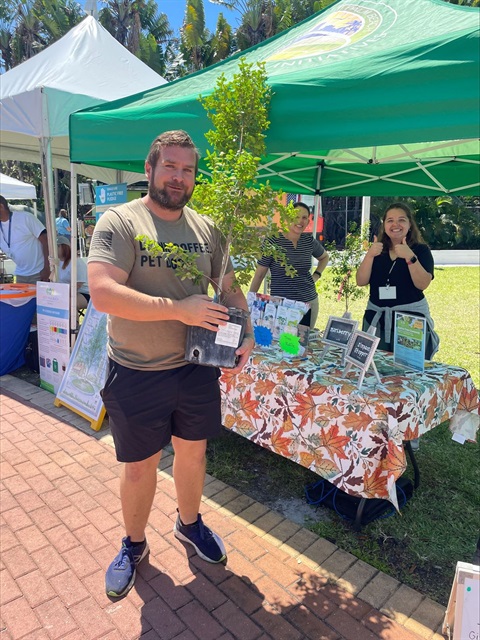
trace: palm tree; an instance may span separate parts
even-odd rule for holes
[[[211,36],[205,26],[205,17],[203,0],[187,0],[184,22],[181,31],[181,49],[185,59],[190,60],[189,71],[196,71],[205,67],[205,59],[209,54],[208,45]]]
[[[226,20],[221,12],[218,17],[215,33],[211,41],[212,63],[218,62],[228,57],[232,53],[233,39],[233,33],[232,28]]]
[[[336,0],[210,0],[215,3],[237,12],[240,16],[240,24],[234,35],[241,50],[255,45],[288,28],[332,4]]]
[[[22,0],[18,3],[13,0],[7,0],[0,6],[0,18],[3,24],[0,30],[0,49],[2,56],[2,65],[5,71],[30,58],[42,49],[56,41],[64,35],[83,18],[83,13],[79,4],[73,0]]]
[[[172,34],[167,17],[164,13],[159,13],[155,0],[107,0],[106,5],[100,12],[99,21],[122,45],[159,73],[163,73],[165,66],[165,56],[162,46],[167,43]]]
[[[34,12],[41,26],[41,29],[46,47],[62,37],[82,20],[86,16],[76,0],[36,0],[34,7]]]

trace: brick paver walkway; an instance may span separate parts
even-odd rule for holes
[[[172,535],[176,507],[170,455],[164,458],[147,533],[152,553],[141,565],[135,586],[127,597],[116,601],[104,595],[104,571],[117,552],[123,532],[118,483],[120,464],[116,461],[110,437],[71,425],[73,416],[65,409],[54,409],[52,395],[7,375],[0,379],[3,392],[1,399],[1,499],[0,640],[124,640],[197,640],[441,640],[440,629],[444,608],[217,480],[208,476],[202,508],[207,523],[223,536],[228,552],[227,566],[204,563]]]

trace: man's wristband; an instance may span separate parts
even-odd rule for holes
[[[253,332],[249,332],[244,334],[244,339],[246,338],[250,338],[254,339],[254,334]]]
[[[314,274],[315,274],[319,276],[320,278],[322,275],[322,273],[316,270],[315,269]]]

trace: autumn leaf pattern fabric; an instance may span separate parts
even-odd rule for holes
[[[474,441],[479,425],[479,395],[469,374],[465,369],[426,361],[425,373],[409,371],[399,374],[391,355],[381,352],[375,353],[375,360],[383,381],[379,385],[373,376],[367,373],[360,393],[357,389],[358,372],[351,370],[347,378],[343,378],[339,355],[331,350],[323,362],[315,352],[306,361],[280,360],[278,355],[256,350],[241,373],[235,376],[227,372],[221,376],[223,423],[225,427],[274,452],[312,470],[349,494],[369,498],[387,498],[397,507],[395,482],[406,470],[406,457],[402,444],[403,440],[412,440],[448,420],[451,431]]]

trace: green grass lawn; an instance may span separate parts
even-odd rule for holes
[[[413,498],[402,510],[400,515],[376,521],[355,532],[350,524],[329,511],[313,507],[309,529],[359,558],[443,604],[447,603],[457,560],[471,562],[480,530],[480,482],[478,445],[471,443],[460,445],[452,441],[450,432],[446,423],[422,436],[420,449],[416,456],[420,468],[421,483]],[[435,269],[435,278],[426,293],[441,343],[434,360],[463,367],[469,371],[478,389],[480,383],[479,360],[479,329],[480,269],[475,267],[449,267]],[[303,497],[305,484],[319,478],[315,474],[234,434],[226,433],[224,437],[209,444],[208,472],[258,500],[259,486],[264,495],[282,498]],[[324,329],[329,315],[341,315],[344,311],[343,304],[329,298],[323,290],[329,277],[327,270],[320,286],[320,312],[317,328]],[[367,297],[355,302],[351,310],[353,318],[361,320]],[[412,477],[411,468],[406,473]]]

